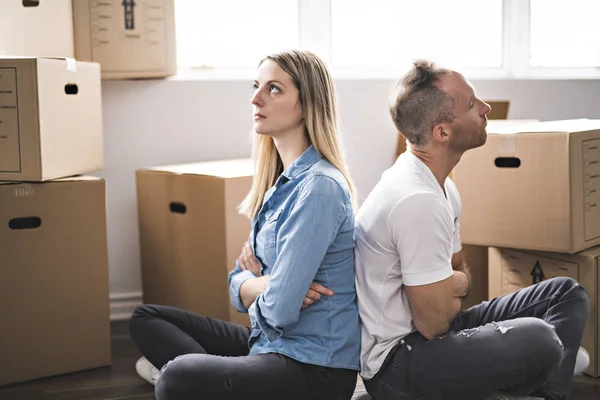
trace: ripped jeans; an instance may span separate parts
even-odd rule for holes
[[[576,358],[589,312],[589,300],[586,292],[574,279],[561,277],[548,280],[515,292],[472,307],[460,313],[452,322],[449,332],[443,336],[430,341],[415,331],[404,338],[391,350],[381,368],[373,378],[365,381],[366,390],[377,400],[450,400],[483,399],[497,390],[518,395],[528,395],[551,400],[567,399],[570,395]]]
[[[350,400],[356,385],[357,371],[325,367],[302,363],[284,355],[275,353],[254,355],[249,355],[248,341],[250,334],[250,328],[188,312],[177,308],[164,306],[142,305],[133,314],[129,324],[131,338],[141,352],[161,373],[156,383],[155,393],[157,400],[195,400],[200,399],[213,400],[255,399],[274,400]]]

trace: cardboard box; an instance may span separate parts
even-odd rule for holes
[[[483,100],[490,106],[491,110],[487,115],[488,120],[505,120],[508,118],[508,114],[510,103],[509,101],[493,101]]]
[[[0,58],[0,180],[21,181],[44,181],[96,171],[103,168],[102,114],[100,71],[98,64],[77,62],[71,59],[27,58]]]
[[[2,307],[2,327],[0,335],[0,385],[110,365],[110,331],[108,257],[107,252],[105,182],[99,178],[80,177],[44,183],[31,184],[0,182],[0,303]]]
[[[538,123],[506,128],[505,133],[488,131],[489,135],[487,142],[484,146],[466,152],[454,170],[453,178],[459,190],[462,201],[461,236],[463,243],[478,245],[572,253],[600,245],[600,120],[570,120]]]
[[[0,56],[21,56],[74,58],[73,26],[71,4],[71,0],[2,0],[0,4]]]
[[[76,58],[82,60],[100,62],[103,79],[142,78],[159,78],[173,75],[177,72],[174,8],[174,0],[75,0],[73,4],[73,14]]]
[[[237,208],[251,188],[253,169],[253,161],[244,159],[220,161],[136,170],[136,175],[142,271],[143,302],[178,307],[198,314],[249,326],[248,314],[236,312],[230,303],[227,275],[233,268],[249,235],[251,227],[250,219],[238,213]]]
[[[471,274],[471,286],[468,298],[463,302],[462,307],[463,310],[487,300],[488,298],[488,248],[483,246],[478,246],[468,245],[464,244],[462,250],[464,259],[467,264]]]
[[[584,372],[595,377],[600,376],[600,355],[598,322],[600,321],[600,310],[598,306],[598,291],[600,283],[600,276],[598,272],[600,257],[600,246],[574,255],[563,253],[535,252],[524,252],[511,249],[489,248],[489,293],[490,299],[506,294],[512,293],[524,287],[529,286],[542,280],[560,276],[566,276],[576,279],[587,291],[590,301],[590,315],[583,334],[582,345],[590,354],[590,367]]]

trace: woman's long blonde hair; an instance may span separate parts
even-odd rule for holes
[[[274,62],[290,75],[299,93],[299,97],[306,133],[310,143],[316,151],[340,171],[345,178],[350,189],[353,206],[356,210],[356,191],[346,164],[341,144],[338,137],[337,103],[333,81],[326,65],[319,57],[310,51],[290,50],[268,56],[261,61],[258,66],[268,59]],[[283,164],[271,136],[254,134],[252,155],[255,165],[255,170],[251,189],[239,208],[240,212],[252,218],[259,212],[266,192],[276,181],[283,171]]]

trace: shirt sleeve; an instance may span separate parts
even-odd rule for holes
[[[454,230],[454,223],[449,207],[438,195],[423,192],[411,196],[400,201],[391,211],[388,220],[388,233],[399,254],[403,283],[408,286],[414,286],[430,284],[446,279],[453,274],[451,262],[453,252]]]
[[[242,284],[247,280],[256,278],[256,276],[251,272],[247,270],[242,270],[239,265],[239,261],[236,261],[236,265],[234,269],[228,274],[228,279],[230,298],[231,303],[236,310],[243,313],[247,313],[248,311],[243,304],[240,295],[240,289]]]
[[[333,242],[342,224],[352,210],[349,204],[349,196],[333,178],[319,174],[308,178],[301,188],[294,206],[279,229],[277,245],[279,252],[271,273],[268,288],[252,305],[249,310],[251,318],[272,343],[283,335],[285,328],[293,324],[299,319],[302,303],[329,247]]]
[[[454,219],[454,234],[453,249],[453,253],[458,253],[462,248],[462,244],[460,234],[460,220],[462,208],[461,199],[457,188],[456,187],[454,182],[449,178],[447,178],[448,185],[447,186],[448,189],[447,192],[451,202]]]
[[[454,225],[454,230],[453,249],[453,253],[457,253],[462,250],[462,245],[460,235],[460,224],[459,217],[456,217],[456,219]]]

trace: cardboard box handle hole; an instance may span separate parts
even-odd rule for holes
[[[14,230],[33,229],[40,228],[42,220],[38,217],[22,217],[20,218],[15,218],[10,220],[8,225],[10,229]]]
[[[499,157],[495,159],[495,166],[499,168],[519,168],[521,164],[521,162],[519,158],[515,157]]]
[[[75,84],[66,84],[65,87],[65,93],[68,95],[74,95],[78,94],[78,86]]]
[[[22,5],[25,7],[38,7],[39,5],[39,0],[22,0]]]
[[[172,213],[185,214],[187,210],[187,208],[185,204],[177,202],[171,202],[169,205],[170,210]]]

